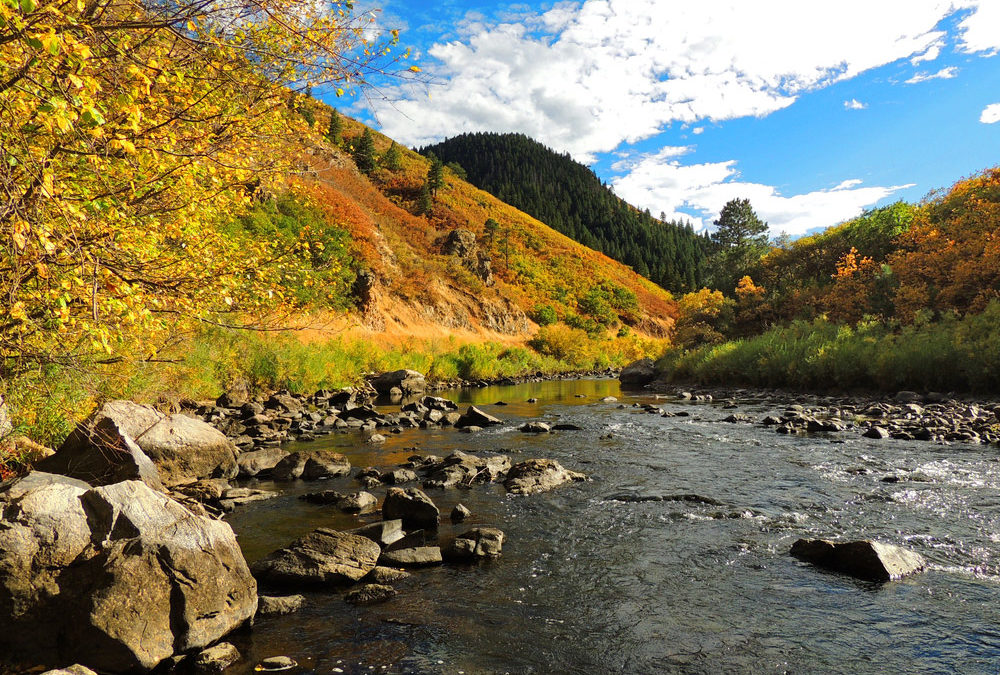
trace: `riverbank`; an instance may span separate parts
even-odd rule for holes
[[[991,303],[981,314],[945,315],[935,322],[917,321],[906,326],[876,321],[862,322],[854,326],[837,324],[823,318],[776,327],[756,336],[688,350],[670,349],[657,363],[662,379],[682,382],[696,382],[702,385],[741,385],[767,387],[785,387],[815,391],[848,390],[873,390],[893,393],[900,390],[983,393],[996,395],[1000,390],[1000,303]]]

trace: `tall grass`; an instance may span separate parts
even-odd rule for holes
[[[947,315],[934,322],[924,319],[903,327],[879,322],[863,322],[855,326],[838,325],[822,318],[810,322],[798,321],[754,337],[688,351],[671,350],[660,360],[659,367],[674,380],[692,380],[708,384],[741,384],[821,389],[844,388],[892,390],[905,389],[982,392],[1000,392],[1000,303],[992,302],[983,313],[961,317]]]

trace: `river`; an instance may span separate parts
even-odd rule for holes
[[[307,673],[869,673],[995,673],[1000,665],[1000,470],[996,447],[866,439],[855,433],[785,437],[761,426],[721,422],[735,412],[758,418],[784,409],[761,399],[736,408],[623,393],[615,380],[578,380],[445,392],[463,406],[476,403],[508,424],[470,435],[451,430],[405,430],[377,448],[364,443],[356,432],[325,437],[302,448],[335,447],[356,466],[394,467],[414,454],[505,453],[515,462],[534,457],[552,458],[592,479],[538,495],[510,498],[500,485],[427,492],[442,510],[441,543],[475,525],[499,526],[507,535],[502,558],[489,564],[427,568],[396,584],[399,595],[383,604],[358,608],[345,603],[340,592],[307,592],[307,606],[296,614],[259,620],[253,631],[234,638],[247,660],[229,672],[249,673],[264,656],[288,655]],[[322,483],[258,484],[283,495],[245,507],[228,517],[250,562],[320,526],[348,529],[376,520],[378,516],[351,516],[298,500],[300,494],[320,489],[357,490],[357,483],[347,478]],[[932,565],[922,574],[882,586],[823,571],[790,557],[788,548],[799,537],[875,538],[920,552]],[[516,430],[526,419],[573,423],[584,429],[529,436]],[[683,501],[622,502],[610,498],[620,495],[701,495],[722,505]],[[474,513],[467,522],[452,526],[446,515],[460,501]],[[647,403],[690,416],[662,417],[631,406]],[[605,395],[618,397],[620,404],[600,402]]]

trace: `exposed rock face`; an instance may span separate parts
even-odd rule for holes
[[[443,555],[447,560],[462,561],[473,561],[481,559],[495,558],[500,556],[502,552],[502,545],[505,539],[505,535],[500,529],[484,527],[482,528],[474,528],[456,538],[446,550]]]
[[[157,467],[152,461],[128,435],[122,432],[114,419],[104,418],[80,433],[87,433],[87,443],[78,443],[66,445],[57,453],[35,464],[38,471],[78,478],[94,486],[111,484],[127,480],[140,480],[155,490],[164,491]]]
[[[34,472],[0,491],[4,525],[0,530],[0,652],[35,662],[77,661],[103,672],[146,672],[173,654],[206,647],[250,619],[258,608],[256,586],[229,524],[194,514],[170,498],[135,480],[94,488],[71,478]]]
[[[568,470],[554,460],[542,459],[532,459],[514,465],[510,470],[503,484],[510,493],[524,495],[547,491],[568,482],[586,480],[586,475]]]
[[[1,441],[13,433],[13,425],[3,394],[0,394],[0,441]]]
[[[106,403],[75,429],[59,449],[57,455],[63,451],[81,453],[90,448],[95,429],[104,419],[111,419],[120,431],[131,438],[156,465],[165,486],[191,482],[203,478],[216,477],[231,478],[236,476],[238,471],[235,447],[224,434],[203,421],[180,414],[166,415],[149,406],[120,400]]]
[[[426,383],[424,375],[414,370],[403,369],[382,374],[372,381],[372,385],[379,394],[389,394],[392,388],[397,388],[404,394],[410,395],[423,393],[426,388]]]
[[[655,364],[651,358],[645,358],[636,361],[626,366],[621,372],[619,379],[623,385],[635,387],[641,387],[653,381],[656,376]]]
[[[464,415],[461,416],[454,424],[455,427],[460,428],[476,426],[477,427],[483,427],[499,425],[504,422],[496,417],[489,414],[474,406],[470,406]]]
[[[381,551],[380,546],[370,539],[358,535],[321,528],[291,543],[288,547],[275,551],[253,565],[253,572],[259,579],[276,584],[287,585],[332,585],[353,583],[365,576],[375,566]]]
[[[800,539],[792,545],[791,554],[795,557],[828,569],[844,573],[861,579],[884,582],[921,571],[926,565],[925,559],[920,555],[897,546],[868,540],[847,542],[837,542],[817,539],[813,540]]]
[[[475,234],[471,231],[459,228],[451,231],[446,240],[443,247],[443,252],[447,255],[454,255],[464,259],[474,256],[477,251],[477,243]]]
[[[426,528],[436,529],[439,522],[439,510],[424,492],[416,488],[389,488],[383,503],[383,516],[386,520],[401,519],[404,527]]]

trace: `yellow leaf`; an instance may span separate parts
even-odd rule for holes
[[[417,66],[413,65],[415,66],[410,66],[409,69],[412,72],[421,72],[421,68]]]

